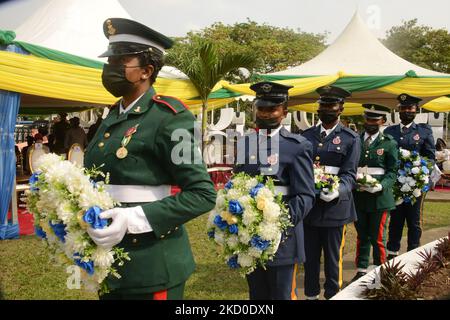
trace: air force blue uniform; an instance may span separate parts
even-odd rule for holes
[[[305,267],[305,296],[310,297],[319,296],[320,290],[319,278],[320,272],[320,260],[322,248],[324,252],[325,272],[326,279],[324,287],[325,291],[324,297],[328,299],[337,293],[342,285],[342,260],[345,232],[345,225],[356,220],[356,212],[352,194],[352,190],[356,187],[356,175],[358,163],[360,156],[360,139],[356,133],[340,124],[338,124],[335,129],[324,138],[321,137],[321,125],[307,129],[302,135],[313,144],[313,160],[323,166],[334,167],[338,170],[337,174],[340,178],[339,197],[329,202],[325,202],[317,196],[315,205],[304,221],[306,258]]]
[[[269,176],[275,180],[276,186],[283,186],[287,188],[283,198],[288,205],[293,225],[284,235],[274,259],[268,263],[267,270],[259,268],[247,276],[251,300],[270,299],[290,300],[296,299],[295,282],[296,264],[305,261],[303,230],[303,220],[313,206],[315,199],[312,154],[312,146],[305,138],[281,128],[278,132],[271,137],[260,133],[253,133],[245,136],[238,143],[239,153],[244,151],[243,160],[239,158],[234,172],[244,172],[251,175],[262,175]]]
[[[398,206],[391,213],[391,218],[389,226],[389,234],[387,246],[388,254],[392,256],[398,255],[405,219],[408,227],[408,241],[407,250],[409,251],[420,246],[420,239],[422,233],[420,219],[425,194],[417,199],[414,205],[407,203],[403,203]],[[390,134],[397,142],[399,147],[411,151],[416,150],[422,157],[426,157],[434,163],[435,157],[435,145],[432,130],[430,126],[426,124],[417,124],[413,122],[407,130],[402,130],[400,124],[387,127],[384,131],[384,134]]]

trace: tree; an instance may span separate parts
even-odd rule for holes
[[[404,21],[402,25],[392,27],[386,34],[386,38],[382,40],[385,45],[396,54],[409,61],[425,68],[440,72],[450,73],[450,34],[448,30],[444,29],[434,29],[428,26],[418,25],[418,19],[412,19],[414,20]]]
[[[167,57],[167,62],[186,74],[199,93],[199,97],[202,102],[202,139],[204,139],[206,132],[207,118],[208,98],[215,85],[226,76],[229,72],[237,69],[241,67],[252,68],[255,58],[251,55],[243,53],[232,53],[228,52],[222,55],[217,51],[215,47],[211,42],[203,40],[197,40],[194,42],[181,44],[179,50],[174,51],[170,51]]]

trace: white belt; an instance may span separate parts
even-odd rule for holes
[[[286,186],[275,186],[275,195],[279,194],[280,192],[283,195],[288,195],[289,193],[289,188]]]
[[[357,173],[362,174],[379,175],[383,175],[385,174],[385,170],[383,168],[377,167],[358,167]]]
[[[324,173],[328,174],[332,174],[336,175],[338,174],[340,169],[339,167],[329,166],[324,166]]]
[[[152,186],[140,185],[105,185],[107,191],[115,201],[123,203],[151,202],[163,199],[171,194],[171,186],[169,185]]]

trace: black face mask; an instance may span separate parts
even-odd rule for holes
[[[129,81],[126,77],[125,72],[125,65],[116,65],[104,64],[103,68],[102,77],[102,82],[104,86],[110,93],[116,97],[121,97],[127,94],[132,91],[134,83]]]
[[[331,112],[322,110],[318,110],[318,115],[321,122],[325,124],[329,124],[333,123],[338,120],[339,115],[339,111]]]
[[[374,125],[364,124],[364,128],[366,133],[370,135],[376,134],[379,130],[379,126],[378,125]]]
[[[416,114],[415,112],[410,112],[402,111],[404,112],[400,112],[399,115],[400,118],[403,123],[408,124],[414,121]]]
[[[255,121],[258,128],[263,129],[273,129],[277,128],[280,124],[281,122],[277,119],[271,118],[267,119],[263,119],[258,117],[256,117],[256,121]]]

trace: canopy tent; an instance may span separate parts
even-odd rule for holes
[[[306,106],[301,105],[314,103],[318,97],[315,92],[316,88],[325,85],[336,85],[352,92],[352,97],[346,101],[356,103],[355,107],[362,112],[361,103],[369,102],[380,103],[394,108],[397,103],[396,96],[404,92],[422,97],[427,104],[423,107],[435,111],[445,112],[450,111],[450,99],[446,97],[439,100],[431,101],[439,97],[450,95],[450,75],[428,70],[413,64],[396,55],[385,47],[370,31],[356,12],[352,19],[340,36],[333,43],[317,56],[304,64],[285,70],[260,76],[264,79],[294,86],[290,91],[290,106],[301,110],[310,111],[310,105]],[[235,85],[224,83],[223,85],[226,89],[243,94],[255,94],[249,88],[249,84]]]

